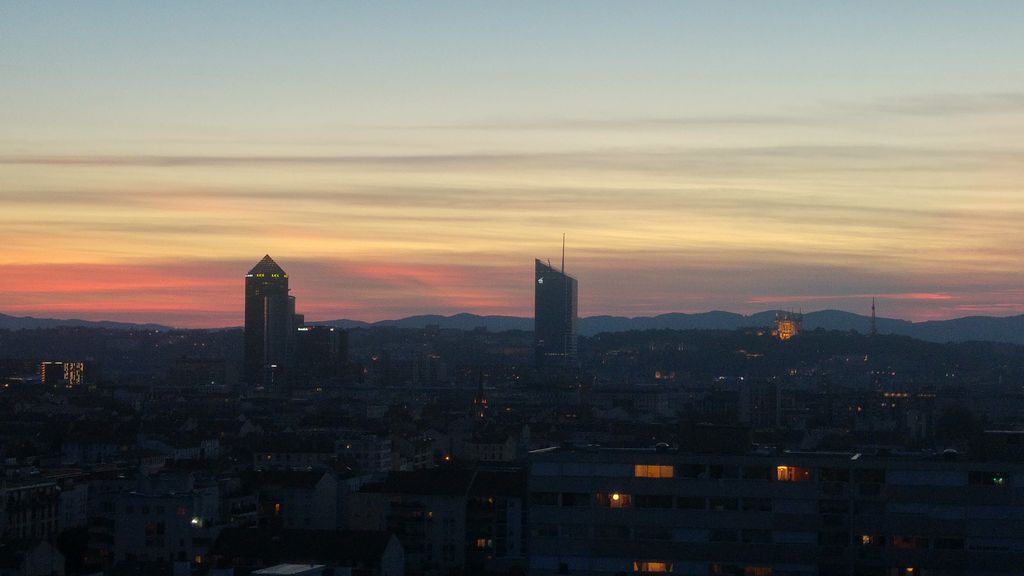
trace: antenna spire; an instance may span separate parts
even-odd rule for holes
[[[563,233],[562,244],[562,252],[561,271],[564,275],[565,271],[565,233]]]
[[[872,299],[871,314],[870,331],[870,335],[873,336],[877,334],[876,313],[876,299],[874,296]]]

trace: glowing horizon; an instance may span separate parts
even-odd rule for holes
[[[377,320],[429,313],[532,315],[532,259],[557,258],[562,232],[568,235],[567,268],[580,281],[580,314],[637,316],[722,309],[746,314],[769,308],[840,309],[867,314],[872,296],[879,297],[879,315],[915,320],[1024,313],[1024,149],[1024,86],[1009,55],[1024,51],[1015,23],[1024,18],[1024,4],[995,2],[984,11],[939,1],[777,7],[680,2],[631,11],[611,2],[522,3],[505,7],[217,3],[61,5],[13,4],[0,26],[0,257],[0,313],[211,327],[241,324],[243,274],[267,252],[288,271],[300,311],[311,319]]]

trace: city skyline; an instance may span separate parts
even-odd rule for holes
[[[1024,314],[1024,196],[1021,192],[1024,85],[1014,55],[1024,50],[1016,25],[1024,16],[1020,3],[991,2],[986,10],[953,2],[754,5],[658,4],[639,11],[614,3],[528,3],[492,8],[454,3],[397,7],[351,4],[143,4],[103,2],[87,6],[10,3],[0,25],[0,227],[5,283],[0,289],[0,312],[12,315],[160,323],[183,327],[241,326],[237,278],[258,254],[273,253],[300,281],[293,288],[310,320],[346,318],[371,321],[425,313],[531,315],[530,265],[534,257],[556,254],[558,234],[567,233],[573,254],[572,272],[586,287],[578,302],[581,315],[647,316],[672,312],[842,309],[865,314],[876,295],[885,316],[919,320]]]

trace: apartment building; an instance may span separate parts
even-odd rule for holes
[[[586,448],[553,449],[532,453],[529,481],[528,540],[531,574],[603,575],[668,573],[695,576],[903,576],[1004,575],[1024,573],[1024,463],[1020,460],[970,461],[957,454],[835,453],[794,453],[700,454],[663,448],[651,450]]]

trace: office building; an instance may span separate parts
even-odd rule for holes
[[[296,329],[296,359],[293,374],[297,386],[305,388],[318,388],[328,383],[337,382],[343,375],[346,367],[347,347],[347,334],[343,330],[328,326],[301,326]]]
[[[535,354],[536,366],[540,369],[556,369],[574,366],[577,360],[577,280],[564,273],[564,268],[560,271],[538,259],[535,263],[535,316],[534,320]]]
[[[288,274],[267,254],[245,277],[245,319],[244,372],[247,385],[260,389],[272,389],[283,385],[293,346],[295,331],[294,321],[295,299],[289,296]]]

